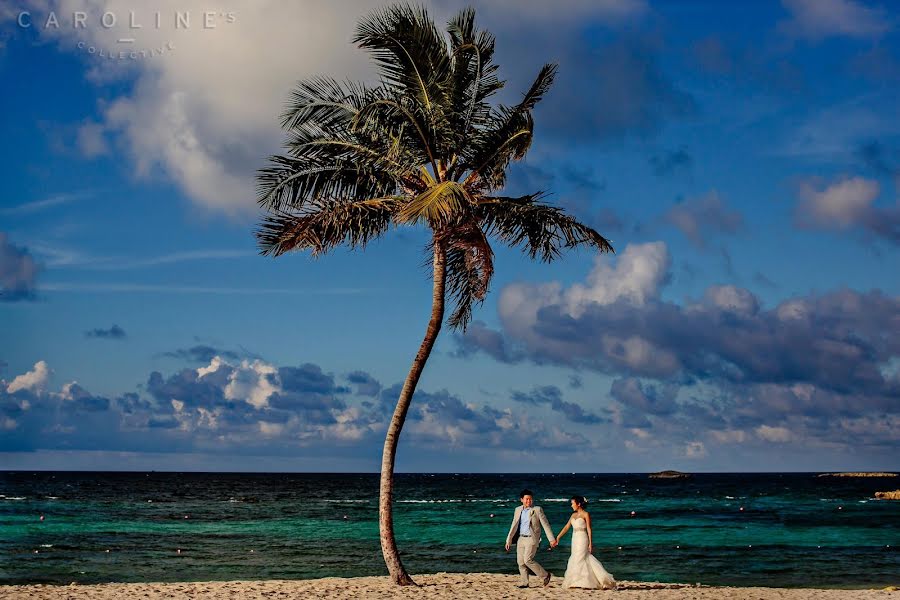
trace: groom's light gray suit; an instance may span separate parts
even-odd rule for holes
[[[522,585],[527,585],[529,570],[543,580],[548,576],[545,569],[534,560],[541,540],[541,526],[546,532],[550,542],[555,541],[555,536],[541,507],[537,506],[531,506],[530,523],[531,537],[520,537],[520,523],[524,506],[520,505],[516,509],[506,543],[509,545],[516,544],[517,554],[517,561]]]

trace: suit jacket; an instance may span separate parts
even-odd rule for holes
[[[546,531],[548,538],[551,542],[555,540],[555,535],[554,535],[542,508],[538,506],[532,506],[530,516],[530,525],[532,536],[536,536],[539,544],[541,540],[541,527]],[[507,543],[511,545],[517,541],[519,537],[519,527],[523,506],[521,505],[516,508],[508,536],[507,537]]]

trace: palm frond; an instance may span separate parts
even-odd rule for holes
[[[452,72],[448,94],[448,105],[447,118],[453,122],[454,148],[451,154],[458,155],[466,142],[471,127],[486,125],[492,107],[485,101],[505,85],[497,76],[498,67],[493,61],[495,42],[494,36],[488,32],[477,30],[475,24],[475,11],[471,7],[461,11],[449,21],[447,29],[451,42]]]
[[[310,250],[314,256],[321,255],[340,245],[345,244],[352,248],[365,247],[368,242],[383,235],[391,228],[393,214],[400,205],[400,200],[392,196],[355,201],[322,203],[317,209],[298,213],[276,212],[265,216],[256,235],[261,254],[277,256],[293,250]]]
[[[542,69],[520,103],[512,107],[502,106],[491,114],[488,125],[484,128],[467,148],[462,160],[453,175],[456,179],[468,171],[466,182],[472,183],[480,179],[487,190],[500,189],[505,183],[505,172],[511,160],[521,160],[530,148],[533,132],[533,122],[531,111],[549,89],[555,77],[557,66],[553,64],[546,64]]]
[[[471,320],[474,307],[482,302],[487,295],[494,270],[493,261],[493,251],[483,231],[474,221],[468,220],[436,236],[436,243],[443,244],[446,252],[447,291],[454,308],[447,321],[449,327],[464,331]]]
[[[336,126],[345,129],[350,120],[378,91],[368,89],[363,85],[350,82],[342,83],[334,79],[325,77],[316,77],[298,82],[292,91],[289,100],[281,117],[281,126],[288,130],[300,127],[307,128],[314,128],[324,133],[332,132]]]
[[[380,157],[363,158],[352,155],[348,157],[331,157],[331,160],[299,160],[291,157],[279,156],[270,156],[270,166],[260,169],[257,175],[257,203],[264,208],[278,212],[288,208],[297,210],[317,201],[342,199],[361,200],[394,194],[402,183],[412,177],[410,173],[393,165],[385,165]]]
[[[433,185],[416,196],[397,213],[399,222],[414,223],[420,221],[424,221],[430,224],[433,228],[437,229],[454,220],[469,206],[471,201],[464,187],[459,183],[452,181],[446,181]]]
[[[540,193],[516,198],[504,197],[493,197],[485,198],[479,202],[474,210],[485,233],[496,237],[508,245],[515,247],[520,246],[533,259],[538,257],[545,262],[549,262],[559,257],[562,250],[582,245],[592,246],[601,252],[614,252],[611,243],[594,229],[578,221],[565,213],[562,209],[540,202]]]
[[[436,138],[430,126],[428,115],[424,115],[421,107],[413,103],[405,103],[403,97],[387,97],[374,100],[362,107],[352,121],[353,131],[365,135],[387,137],[408,149],[419,149],[415,155],[417,164],[430,163],[436,174],[438,164],[434,147]]]
[[[377,10],[362,20],[352,41],[360,47],[369,50],[380,71],[382,78],[403,90],[408,95],[417,99],[428,110],[437,102],[446,79],[450,62],[447,43],[424,7],[416,7],[405,5],[396,5]]]

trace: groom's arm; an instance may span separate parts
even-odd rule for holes
[[[548,537],[549,541],[551,544],[555,542],[556,538],[553,532],[542,508],[541,508],[539,512],[539,519],[542,526]]]
[[[511,545],[514,532],[518,522],[519,510],[517,509],[514,514],[509,532],[506,541],[506,546],[507,552]]]

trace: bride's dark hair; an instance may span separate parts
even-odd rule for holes
[[[575,495],[570,499],[575,502],[577,506],[583,509],[587,506],[588,502],[585,497],[579,495]]]

